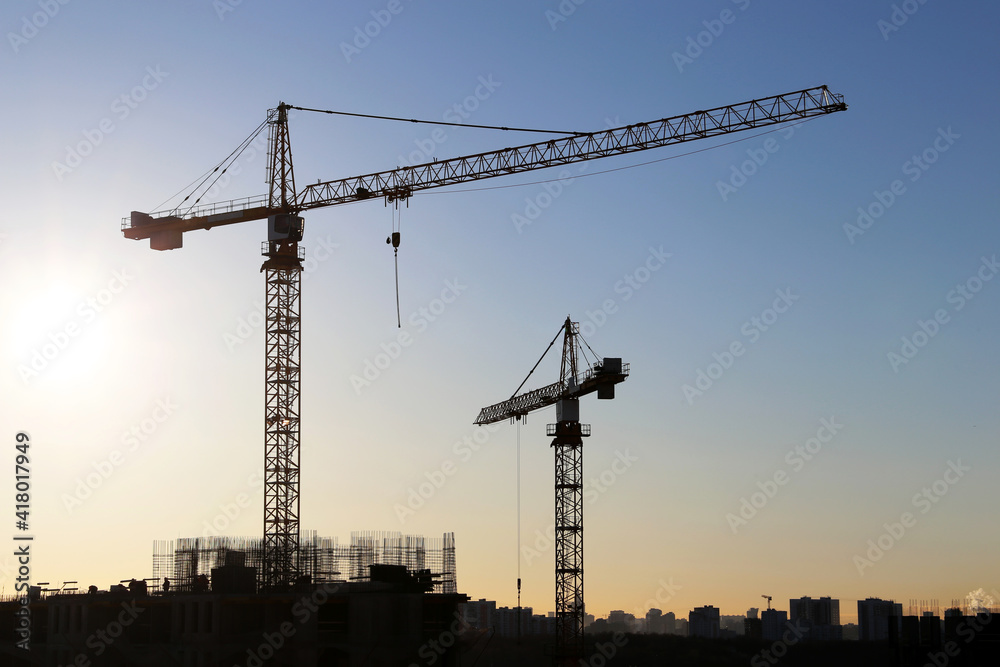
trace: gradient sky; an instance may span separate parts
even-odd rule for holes
[[[597,353],[630,361],[632,374],[613,401],[583,400],[580,417],[594,428],[586,449],[585,591],[589,613],[660,608],[680,614],[709,603],[728,614],[804,596],[836,596],[848,621],[859,598],[938,599],[943,606],[977,588],[998,589],[999,281],[997,88],[999,7],[988,2],[762,2],[458,1],[90,3],[16,0],[0,8],[3,131],[0,313],[0,417],[9,461],[3,495],[13,504],[14,436],[30,432],[33,580],[100,585],[151,575],[152,540],[201,535],[214,520],[229,535],[260,535],[263,381],[261,222],[186,234],[183,249],[160,253],[122,237],[119,222],[133,210],[151,211],[228,155],[278,103],[411,118],[453,119],[458,105],[470,123],[591,131],[827,84],[851,109],[766,135],[755,132],[420,194],[401,212],[400,303],[408,344],[368,386],[351,381],[397,340],[390,209],[377,202],[312,211],[305,217],[308,270],[303,286],[302,526],[347,541],[351,530],[394,530],[430,536],[456,532],[460,591],[513,606],[518,565],[515,425],[478,433],[472,423],[480,407],[505,399],[517,387],[569,313]],[[296,113],[289,125],[298,185],[536,141],[540,136]],[[555,419],[552,408],[521,425],[521,602],[543,612],[553,609],[552,549],[544,538],[553,514],[553,459],[543,426]],[[257,151],[216,194],[220,200],[264,193],[264,156]],[[399,512],[423,483],[442,480],[412,514]],[[555,356],[528,383],[536,387],[558,379]],[[13,557],[0,558],[0,587],[13,591]],[[101,468],[108,476],[89,489],[86,477]]]

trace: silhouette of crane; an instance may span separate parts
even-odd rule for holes
[[[573,665],[583,654],[584,643],[583,496],[583,438],[590,436],[590,425],[579,423],[579,398],[596,391],[599,399],[614,399],[615,385],[624,381],[629,375],[629,364],[623,364],[621,358],[606,358],[596,362],[582,374],[578,372],[579,359],[584,356],[580,343],[579,326],[568,317],[543,355],[543,359],[562,332],[563,346],[559,381],[542,388],[518,395],[527,378],[509,399],[482,409],[475,423],[483,425],[509,419],[524,419],[530,412],[556,404],[556,423],[547,426],[547,436],[555,436],[551,444],[555,452],[555,506],[556,658]],[[528,376],[537,368],[540,359]]]
[[[261,581],[266,589],[284,589],[297,577],[299,540],[300,390],[300,292],[303,255],[298,244],[303,239],[304,221],[300,214],[308,210],[377,198],[398,203],[423,190],[646,150],[843,111],[847,107],[842,98],[823,86],[591,133],[573,133],[557,139],[336,180],[318,182],[296,189],[288,125],[289,110],[342,114],[280,103],[231,157],[230,166],[266,126],[269,132],[268,194],[200,206],[200,196],[187,210],[176,208],[151,214],[135,211],[121,223],[124,236],[132,240],[148,239],[153,250],[181,249],[185,232],[266,219],[268,235],[262,250],[266,289],[264,459],[264,569]],[[212,174],[222,175],[226,170],[221,163]]]

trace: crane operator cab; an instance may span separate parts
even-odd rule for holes
[[[268,241],[289,241],[298,242],[302,240],[304,228],[304,219],[298,215],[292,214],[276,214],[268,217]]]

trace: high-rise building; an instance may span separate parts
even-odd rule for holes
[[[840,622],[839,600],[828,597],[822,597],[816,600],[809,597],[790,600],[789,620],[801,627],[807,628],[807,637],[813,639],[838,641],[842,639],[842,630]]]
[[[744,625],[744,636],[753,639],[762,639],[762,623],[761,619],[755,617],[748,616],[743,619]]]
[[[689,630],[687,634],[691,637],[718,638],[720,629],[720,610],[711,605],[703,607],[696,608],[689,613],[688,626]]]
[[[662,610],[653,608],[648,611],[645,616],[646,622],[646,632],[650,634],[664,634],[663,624],[663,620]]]
[[[840,625],[839,600],[828,597],[822,597],[816,600],[809,597],[790,600],[789,620],[807,620],[816,625]]]
[[[861,641],[885,641],[889,639],[890,633],[890,624],[895,624],[897,633],[899,631],[902,614],[902,605],[877,598],[868,598],[858,601],[858,616],[859,636]]]
[[[774,609],[769,609],[761,612],[762,638],[766,641],[777,641],[781,639],[783,634],[786,630],[786,626],[788,619],[787,612]]]
[[[720,637],[727,638],[725,637],[743,636],[745,632],[745,617],[737,615],[720,615]]]
[[[635,616],[622,610],[612,610],[609,614],[607,620],[611,632],[620,632],[629,633],[635,631]]]
[[[460,606],[465,623],[471,627],[476,629],[485,630],[495,625],[496,607],[496,601],[480,600],[467,602]]]
[[[663,615],[663,631],[667,634],[680,634],[677,625],[677,620],[673,612],[668,612]]]
[[[532,632],[531,623],[534,610],[530,607],[499,607],[495,613],[495,625],[498,636],[507,637],[529,636]]]

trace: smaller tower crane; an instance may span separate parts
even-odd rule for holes
[[[555,451],[555,569],[556,659],[562,664],[575,665],[583,658],[584,640],[583,545],[583,438],[590,436],[590,425],[579,423],[579,397],[596,392],[599,399],[614,399],[616,385],[628,377],[630,366],[619,358],[605,358],[596,361],[584,372],[578,372],[578,362],[584,355],[580,343],[579,325],[568,317],[543,354],[542,359],[562,333],[564,338],[559,381],[539,389],[518,394],[528,377],[508,400],[483,408],[474,423],[482,425],[509,419],[523,419],[532,411],[556,404],[556,423],[547,425],[547,435],[554,437],[551,444]],[[537,368],[540,359],[528,376]]]
[[[767,609],[767,610],[771,610],[771,606],[772,596],[768,595],[762,595],[761,597],[766,599],[768,604]]]

